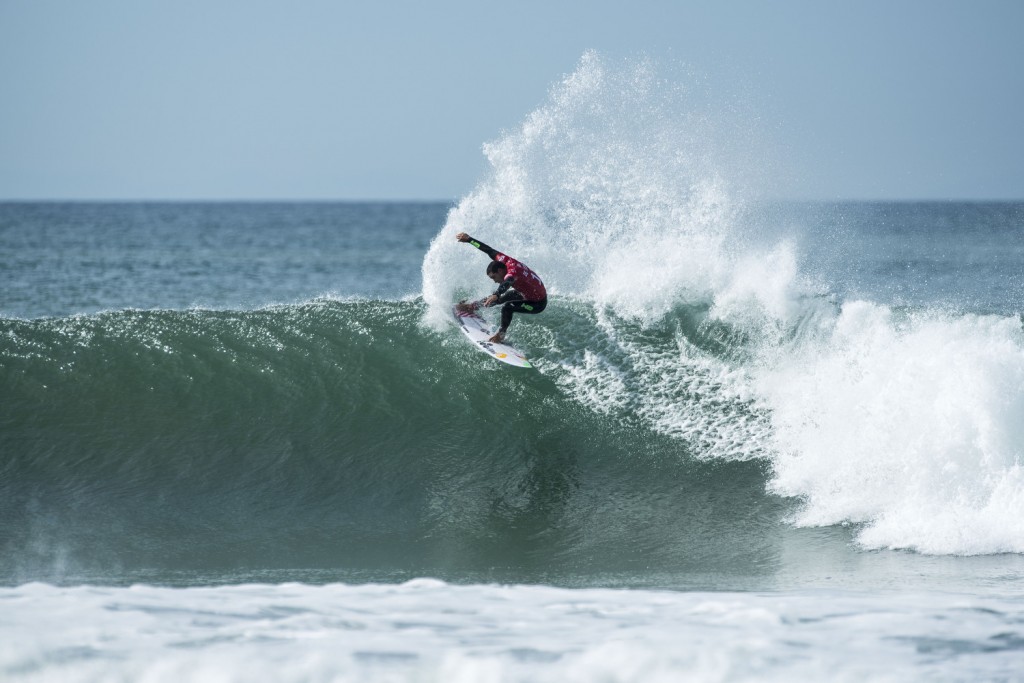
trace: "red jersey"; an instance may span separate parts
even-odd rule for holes
[[[546,289],[541,279],[527,266],[514,258],[498,252],[492,259],[505,265],[507,269],[506,281],[513,279],[512,288],[521,293],[527,301],[538,301],[546,299]]]

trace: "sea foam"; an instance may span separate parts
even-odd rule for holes
[[[438,581],[418,580],[399,585],[243,585],[178,589],[148,586],[59,588],[42,584],[0,589],[6,617],[0,624],[0,672],[10,681],[368,681],[574,681],[1009,680],[1019,669],[1019,637],[1014,634],[1024,614],[1020,600],[944,594],[869,595],[831,591],[793,594],[719,593],[594,589],[575,590],[541,586],[449,585]]]

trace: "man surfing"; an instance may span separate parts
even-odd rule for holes
[[[526,265],[474,239],[464,232],[456,234],[457,241],[468,243],[487,254],[492,260],[487,266],[486,273],[491,280],[499,284],[495,292],[482,301],[483,305],[489,307],[502,303],[501,316],[501,324],[496,334],[488,340],[493,343],[502,343],[514,313],[539,314],[546,308],[547,299],[545,286],[539,277]],[[459,311],[473,311],[478,304],[460,302],[456,307]]]

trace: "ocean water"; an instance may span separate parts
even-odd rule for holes
[[[710,115],[715,106],[693,85],[664,81],[648,63],[613,64],[589,53],[521,127],[484,146],[491,169],[470,194],[450,203],[0,203],[0,679],[20,681],[501,681],[1024,680],[1024,202],[779,202],[754,196],[751,166],[726,140],[749,139]],[[460,229],[522,259],[542,275],[552,296],[546,313],[515,320],[509,338],[536,363],[530,372],[498,364],[468,345],[446,317],[451,301],[488,292],[484,255],[453,239]]]

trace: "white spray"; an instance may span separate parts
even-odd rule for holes
[[[590,308],[605,352],[576,349],[544,370],[589,408],[611,415],[627,415],[686,443],[691,458],[769,458],[774,470],[771,491],[805,501],[797,525],[864,524],[858,539],[867,547],[908,548],[930,553],[968,554],[1024,551],[1024,337],[1019,319],[919,312],[898,315],[883,305],[852,300],[839,306],[812,291],[801,279],[797,244],[787,240],[757,246],[741,221],[739,196],[754,185],[761,156],[757,130],[714,101],[700,79],[665,80],[649,59],[613,64],[594,53],[585,54],[576,70],[553,88],[548,103],[530,115],[521,128],[484,147],[491,173],[451,213],[423,263],[423,296],[429,307],[428,322],[441,322],[454,298],[485,290],[484,263],[453,239],[462,230],[528,263],[543,276],[556,301]],[[728,359],[698,348],[680,331],[672,344],[651,345],[642,329],[669,324],[679,305],[704,310],[706,325],[724,325],[744,340],[745,352]]]

